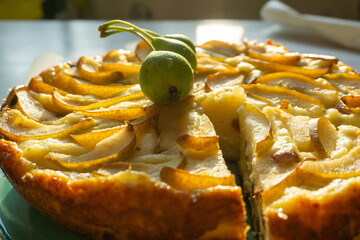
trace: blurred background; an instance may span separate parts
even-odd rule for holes
[[[0,0],[0,19],[4,20],[21,19],[110,19],[118,18],[125,19],[151,19],[155,20],[168,19],[174,20],[191,19],[260,19],[259,13],[262,6],[267,0],[166,0]],[[313,14],[355,20],[360,20],[360,0],[281,0],[285,3],[296,9],[301,13]]]

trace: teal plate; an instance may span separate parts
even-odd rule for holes
[[[16,191],[0,171],[0,239],[9,240],[53,240],[85,240],[87,239],[68,230],[50,219],[28,204]]]
[[[0,239],[3,240],[51,240],[87,240],[84,237],[72,232],[53,221],[28,204],[17,192],[12,186],[0,170]],[[248,240],[254,240],[252,234],[248,234]]]

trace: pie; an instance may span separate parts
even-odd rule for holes
[[[245,198],[253,224],[254,233],[261,239],[355,239],[360,237],[360,110],[360,76],[354,69],[332,56],[292,52],[282,45],[269,40],[265,43],[246,41],[242,44],[233,44],[217,41],[210,41],[197,47],[197,70],[192,91],[185,100],[174,105],[164,106],[154,104],[144,96],[138,84],[142,50],[141,44],[133,51],[113,50],[101,57],[82,57],[77,61],[60,64],[44,71],[32,79],[28,85],[14,87],[2,106],[0,121],[0,166],[16,190],[32,205],[51,218],[70,229],[91,239],[245,239],[249,228],[246,223]],[[238,163],[240,180],[236,185],[235,175],[228,169],[225,160]]]

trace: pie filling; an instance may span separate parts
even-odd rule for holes
[[[227,186],[242,194],[235,184],[235,178],[227,168],[223,158],[238,162],[244,197],[249,204],[255,232],[263,239],[292,239],[298,234],[302,237],[324,238],[327,227],[335,229],[331,222],[317,223],[327,216],[347,217],[346,233],[341,233],[345,240],[360,235],[360,223],[351,211],[360,211],[355,203],[348,205],[357,195],[360,184],[360,94],[360,75],[353,69],[335,57],[291,52],[283,46],[270,41],[265,44],[247,40],[243,45],[229,44],[217,41],[210,41],[197,48],[198,62],[197,72],[192,92],[183,102],[169,106],[155,105],[143,95],[138,84],[138,74],[141,63],[134,52],[114,50],[101,57],[81,58],[76,64],[70,63],[61,64],[48,69],[32,79],[28,86],[18,86],[12,90],[2,108],[0,124],[0,133],[6,139],[17,143],[22,159],[31,163],[32,170],[50,170],[59,171],[70,179],[84,179],[94,177],[106,177],[129,171],[145,175],[161,186],[181,190],[207,189],[218,186]],[[203,234],[203,239],[211,239],[228,233],[228,238],[243,238],[240,232],[247,228],[227,220]],[[309,206],[301,211],[302,206]]]

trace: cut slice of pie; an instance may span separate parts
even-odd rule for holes
[[[218,106],[209,99],[203,100],[204,107],[220,136],[220,143],[224,143],[230,135],[223,137],[221,133],[225,131],[223,116],[231,116],[230,121],[238,112],[239,122],[239,137],[240,157],[239,164],[243,181],[243,189],[250,202],[255,231],[257,231],[260,239],[355,239],[360,237],[360,211],[358,200],[360,196],[359,141],[360,128],[359,121],[359,106],[357,100],[359,93],[359,75],[351,68],[334,57],[309,54],[292,53],[282,46],[271,41],[265,44],[254,42],[245,42],[247,53],[223,60],[235,67],[243,74],[228,74],[228,70],[208,76],[206,81],[211,93],[219,97],[229,91],[235,96],[237,86],[241,86],[247,96],[244,103],[227,109],[229,113],[223,113],[220,117],[210,113],[219,107],[225,111],[226,107]],[[233,97],[226,106],[237,103]],[[236,140],[236,133],[232,137]]]
[[[264,43],[246,41],[241,45],[212,41],[197,47],[197,70],[191,95],[177,105],[163,106],[154,104],[143,95],[138,84],[141,62],[139,53],[113,49],[104,56],[91,58],[81,57],[77,63],[60,64],[46,70],[31,80],[28,86],[18,86],[11,91],[2,108],[0,120],[0,166],[17,191],[34,206],[56,221],[74,231],[93,239],[245,239],[247,230],[242,192],[223,160],[238,161],[242,188],[253,219],[254,231],[260,239],[354,239],[360,236],[360,173],[359,75],[350,67],[334,57],[293,52],[271,41]]]

